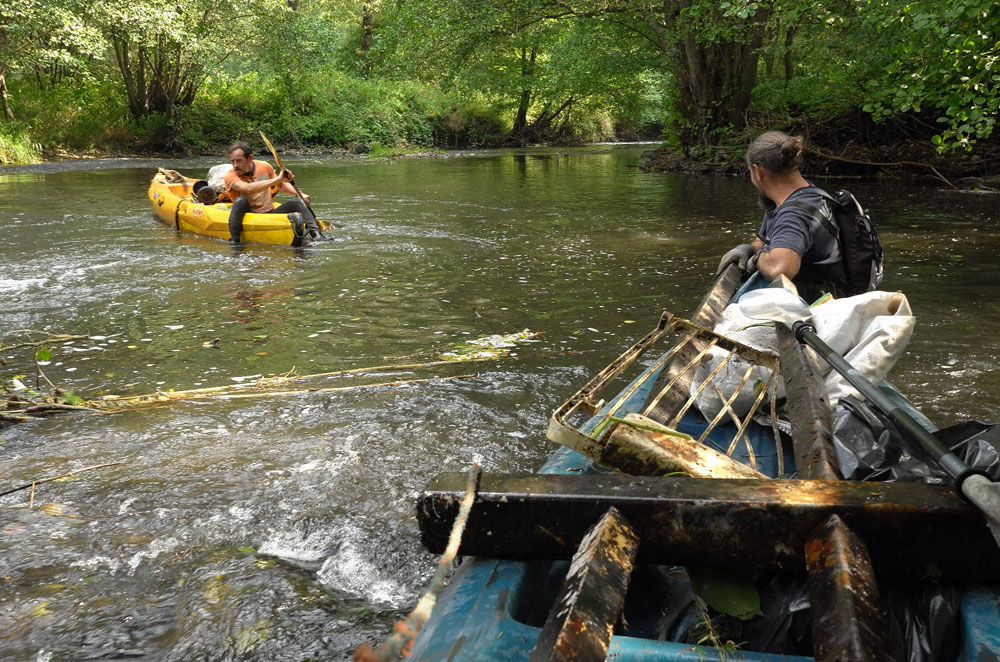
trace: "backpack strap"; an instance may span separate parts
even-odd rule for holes
[[[787,200],[780,205],[780,208],[787,207],[792,207],[801,209],[806,211],[825,228],[834,237],[839,239],[839,229],[833,219],[824,214],[822,208],[797,200]],[[828,199],[834,201],[829,195],[823,195]]]

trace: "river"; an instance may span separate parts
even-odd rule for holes
[[[302,250],[252,245],[237,254],[224,242],[175,232],[155,219],[145,194],[158,164],[197,176],[222,159],[89,161],[0,169],[0,342],[20,328],[91,337],[55,344],[44,374],[52,383],[84,395],[135,394],[227,385],[294,370],[298,374],[428,361],[460,341],[526,329],[543,334],[502,360],[407,370],[383,370],[320,380],[317,389],[437,377],[405,385],[285,394],[253,399],[177,402],[110,416],[62,415],[0,428],[0,490],[97,464],[122,462],[37,487],[31,509],[27,490],[0,499],[0,658],[38,662],[136,657],[151,660],[348,660],[357,644],[381,640],[418,597],[436,561],[420,547],[413,513],[416,494],[438,473],[480,463],[485,471],[533,471],[554,448],[544,437],[549,412],[654,324],[663,308],[686,315],[704,294],[720,254],[751,235],[760,217],[750,182],[736,177],[643,173],[634,167],[644,146],[593,145],[585,148],[476,152],[394,160],[285,157],[320,216],[341,225],[331,242]],[[918,321],[913,338],[892,379],[938,425],[1000,416],[1000,259],[996,196],[942,191],[934,184],[817,180],[827,187],[848,186],[878,220],[888,257],[885,289],[905,291]],[[33,349],[0,350],[0,378],[35,382]]]

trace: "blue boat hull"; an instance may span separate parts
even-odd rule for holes
[[[540,608],[543,619],[549,604],[532,604],[546,601],[545,579],[565,571],[566,562],[526,562],[479,558],[466,558],[439,597],[433,614],[420,633],[408,658],[412,662],[523,662],[528,660],[541,632],[540,625],[529,624]],[[965,589],[961,603],[961,652],[956,662],[981,662],[1000,659],[1000,592],[994,587],[970,587]],[[606,659],[618,662],[700,662],[719,659],[720,653],[715,648],[615,634],[611,641]],[[580,430],[585,431],[597,424],[609,408],[617,404],[618,417],[641,410],[654,384],[656,375],[646,371],[619,393],[626,400],[613,399]],[[777,450],[771,430],[752,425],[747,431],[755,448],[755,458],[757,469],[772,477],[778,474]],[[568,448],[559,448],[538,472],[549,474],[578,474],[600,471],[584,456]],[[726,651],[725,659],[751,662],[806,661],[814,658],[741,650]],[[705,442],[724,452],[735,431],[735,426],[729,425],[714,429]],[[882,390],[926,426],[933,429],[933,425],[890,385],[883,382]],[[687,416],[678,429],[696,435],[700,433],[699,417]],[[794,460],[785,449],[784,467],[794,466]],[[748,457],[733,453],[735,459],[746,461]]]

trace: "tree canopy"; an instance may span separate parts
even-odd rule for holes
[[[704,152],[762,126],[818,126],[850,116],[857,126],[885,128],[869,131],[869,142],[899,131],[940,151],[973,149],[983,141],[993,141],[1000,100],[1000,18],[991,0],[844,0],[818,5],[798,0],[531,0],[468,2],[461,0],[266,0],[240,5],[214,0],[94,0],[11,0],[0,8],[0,110],[7,123],[0,131],[49,146],[114,147],[130,141],[159,149],[199,149],[264,127],[301,144],[340,146],[361,143],[398,147],[522,144],[661,135],[689,155]]]

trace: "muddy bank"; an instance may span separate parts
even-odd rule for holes
[[[949,188],[1000,191],[1000,137],[995,136],[975,143],[969,151],[959,147],[940,154],[931,142],[934,125],[920,118],[897,119],[894,124],[886,123],[877,125],[863,120],[838,125],[802,123],[788,127],[770,127],[747,131],[742,140],[733,145],[702,147],[682,151],[666,145],[644,153],[639,168],[646,172],[663,171],[743,175],[747,171],[744,162],[745,147],[753,137],[770,128],[777,128],[806,138],[806,158],[804,171],[813,176],[874,178],[885,177],[915,180]]]

